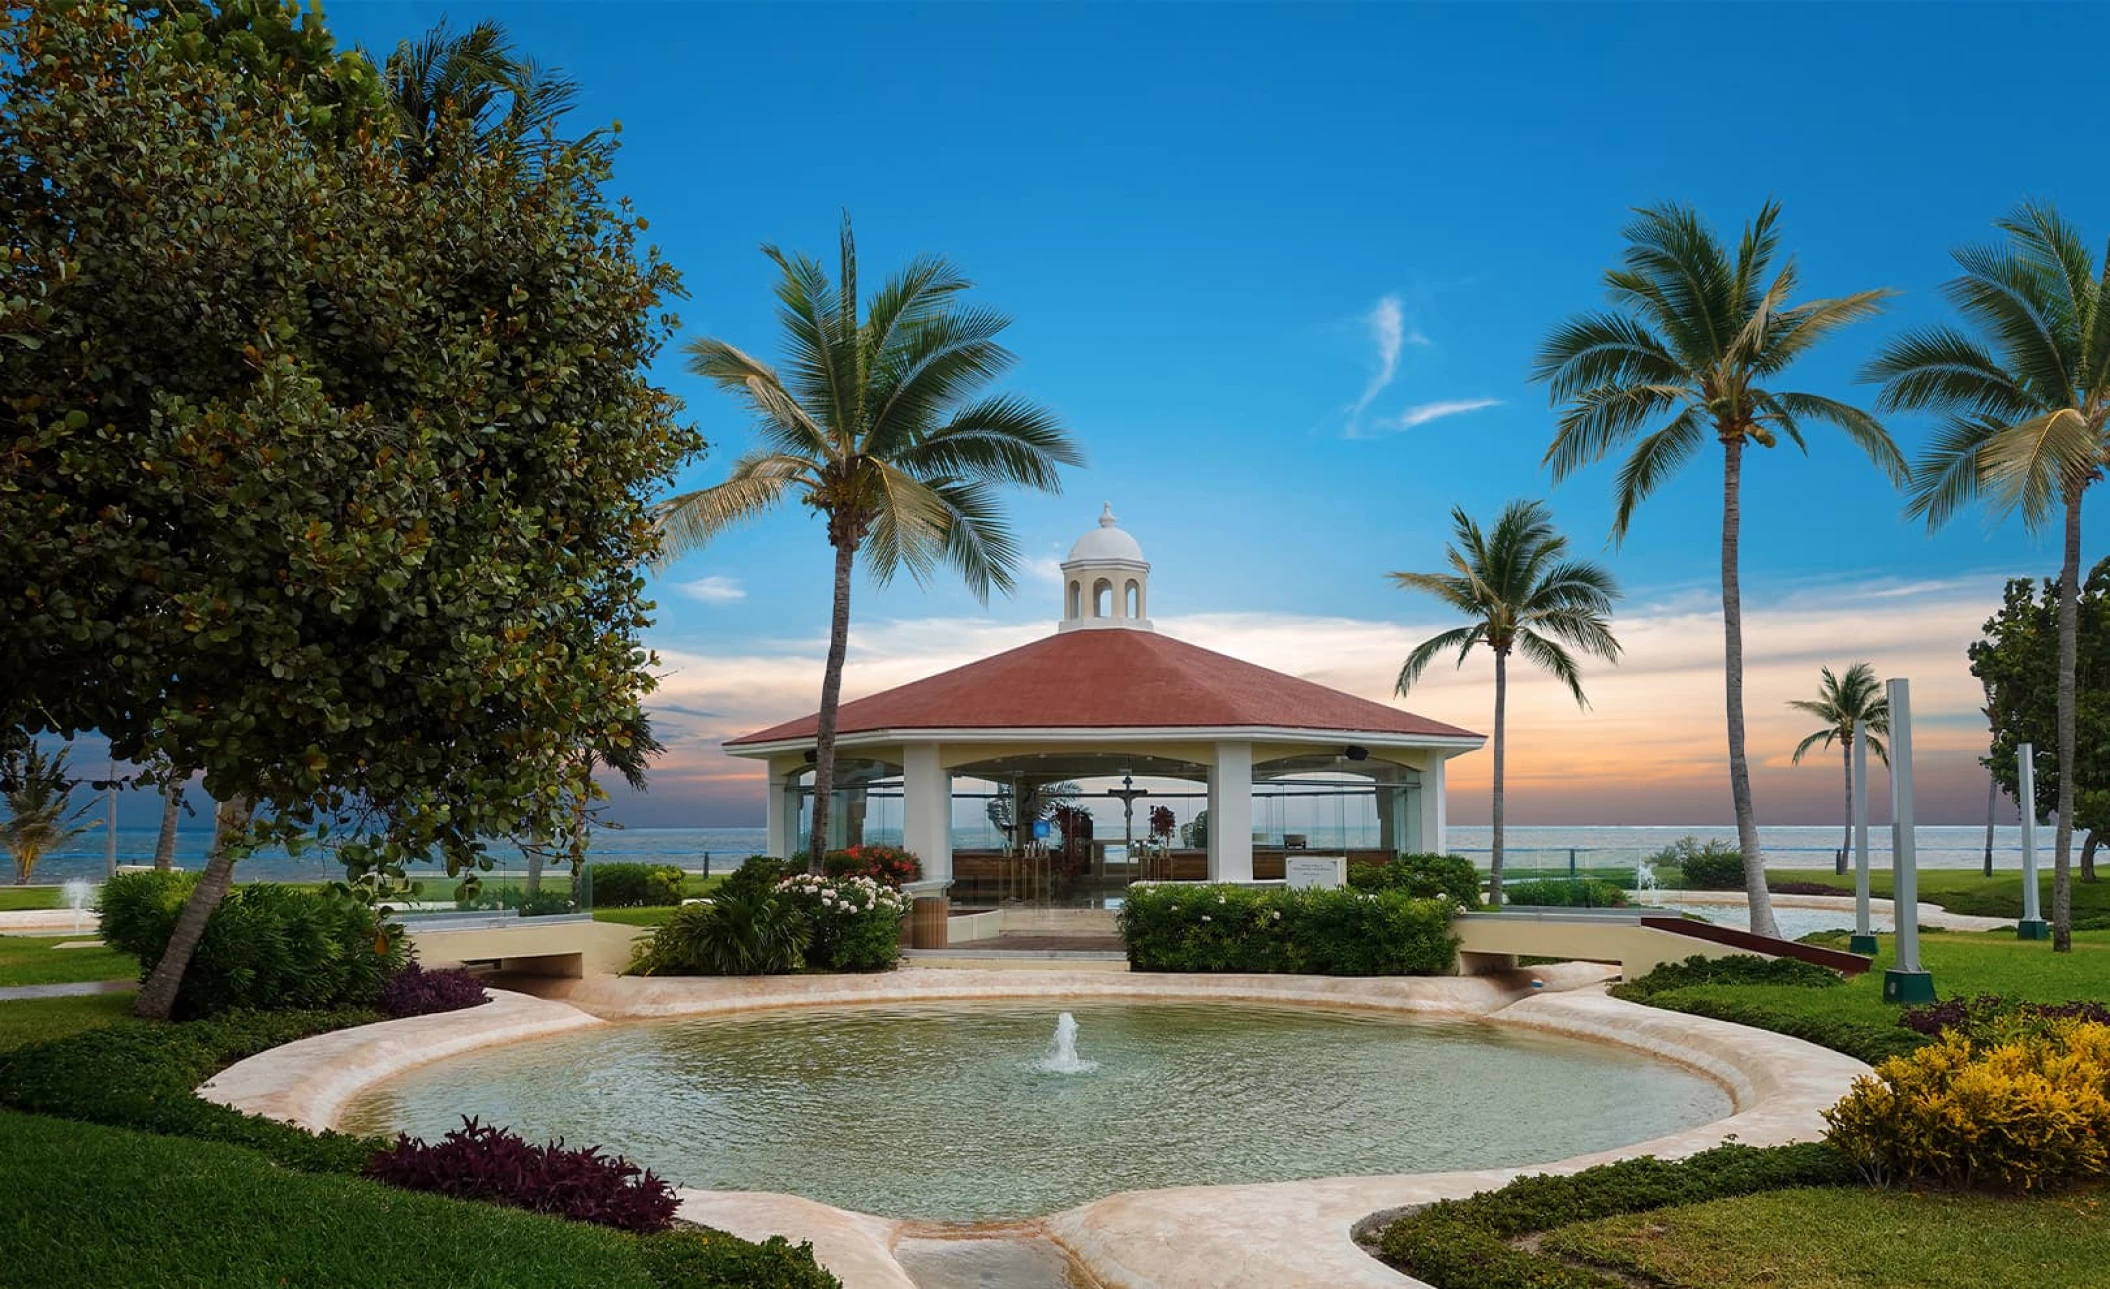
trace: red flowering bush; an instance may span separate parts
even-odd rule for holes
[[[678,1201],[668,1182],[628,1161],[590,1148],[566,1149],[561,1140],[537,1147],[512,1133],[465,1116],[463,1126],[432,1145],[400,1133],[394,1146],[376,1153],[365,1168],[366,1176],[400,1188],[501,1204],[646,1235],[671,1228]]]
[[[829,877],[867,877],[884,885],[898,889],[906,883],[918,880],[922,877],[921,863],[914,854],[898,847],[882,845],[864,845],[828,852],[823,859],[823,871]]]

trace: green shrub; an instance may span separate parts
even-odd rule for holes
[[[773,892],[784,877],[807,871],[804,858],[795,861],[760,855],[749,856],[737,869],[732,871],[718,889],[720,894],[732,894],[748,891]]]
[[[894,888],[865,876],[823,877],[801,874],[786,878],[777,889],[777,898],[798,911],[810,930],[807,965],[824,970],[854,972],[890,969],[899,960],[901,920],[909,910],[911,900]]]
[[[1927,1041],[1924,1037],[1893,1025],[1880,1025],[1836,1016],[1813,1014],[1791,1007],[1771,1005],[1762,998],[1728,997],[1702,989],[1662,990],[1646,997],[1647,1005],[1740,1024],[1784,1034],[1840,1052],[1872,1065],[1916,1050]]]
[[[592,900],[595,908],[667,906],[680,904],[683,897],[685,873],[677,866],[636,863],[594,863],[589,868]]]
[[[1261,972],[1359,976],[1446,974],[1454,968],[1457,940],[1450,928],[1452,909],[1445,899],[1419,899],[1400,891],[1261,888],[1228,885],[1171,883],[1131,888],[1119,916],[1132,970],[1175,972]]]
[[[210,1019],[177,1024],[139,1024],[107,1026],[0,1053],[0,1105],[21,1111],[250,1147],[283,1165],[304,1171],[358,1173],[383,1140],[332,1133],[313,1134],[276,1120],[246,1114],[199,1098],[193,1089],[226,1066],[261,1051],[319,1033],[383,1019],[377,1011],[233,1011]]]
[[[1807,1144],[1762,1149],[1730,1143],[1675,1162],[1645,1157],[1598,1166],[1567,1176],[1533,1175],[1461,1200],[1440,1200],[1391,1223],[1378,1236],[1384,1260],[1436,1289],[1617,1289],[1627,1282],[1573,1266],[1510,1242],[1571,1223],[1792,1187],[1845,1185],[1855,1180],[1851,1166],[1830,1146]]]
[[[1913,1183],[2025,1193],[2051,1191],[2110,1177],[2110,1024],[2063,1020],[2047,1030],[1997,1044],[1977,1044],[1955,1031],[1909,1055],[1884,1061],[1872,1075],[1858,1078],[1848,1096],[1826,1112],[1827,1140],[1876,1184]]]
[[[1529,907],[1618,908],[1630,904],[1629,893],[1614,883],[1598,879],[1555,879],[1549,879],[1504,883],[1502,893],[1503,906]]]
[[[1417,898],[1443,898],[1459,909],[1474,909],[1480,906],[1480,876],[1470,860],[1461,856],[1438,854],[1401,854],[1385,864],[1354,864],[1348,872],[1348,886],[1360,890],[1398,890]]]
[[[257,883],[234,888],[214,910],[188,967],[176,1001],[176,1015],[189,1018],[244,1008],[324,1008],[371,1004],[378,999],[383,983],[409,961],[407,943],[397,927],[385,927],[372,907],[330,890],[310,891],[273,883]],[[102,901],[104,941],[139,958],[144,976],[161,957],[196,880],[195,874],[147,872],[118,875],[105,884]]]
[[[814,932],[794,903],[767,890],[735,888],[728,882],[709,900],[680,907],[637,952],[631,971],[643,975],[756,975],[789,973],[802,967]]]
[[[1692,836],[1686,836],[1659,850],[1650,860],[1659,870],[1668,866],[1680,869],[1679,885],[1682,889],[1705,890],[1742,889],[1745,885],[1745,872],[1740,848],[1712,840],[1702,843]]]
[[[1668,990],[1704,985],[1788,985],[1824,988],[1843,984],[1841,975],[1820,965],[1793,959],[1741,954],[1718,957],[1695,955],[1677,963],[1664,963],[1637,979],[1612,987],[1613,996],[1631,1001],[1643,1001]]]
[[[657,1284],[673,1289],[841,1289],[841,1282],[815,1262],[810,1243],[790,1244],[783,1236],[773,1236],[757,1245],[711,1228],[689,1228],[641,1238],[640,1247],[647,1270]]]

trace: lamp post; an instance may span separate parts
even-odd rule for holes
[[[1878,952],[1878,944],[1871,926],[1867,759],[1867,730],[1865,722],[1855,721],[1852,746],[1852,807],[1851,814],[1854,843],[1856,910],[1856,929],[1850,940],[1850,952],[1872,956]]]
[[[1920,966],[1918,939],[1913,760],[1909,680],[1897,678],[1887,681],[1887,701],[1890,729],[1891,788],[1893,809],[1893,901],[1896,932],[1896,965],[1885,972],[1883,994],[1886,1003],[1927,1003],[1936,1000],[1932,976]]]
[[[2020,837],[2023,860],[2023,915],[2017,926],[2017,937],[2024,940],[2042,940],[2050,938],[2050,928],[2041,915],[2038,871],[2035,842],[2036,806],[2033,744],[2025,743],[2017,748],[2018,798],[2020,806]]]

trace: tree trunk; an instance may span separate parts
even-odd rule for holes
[[[1751,931],[1761,935],[1778,936],[1768,891],[1753,805],[1745,746],[1740,588],[1738,571],[1740,532],[1740,478],[1743,441],[1740,435],[1725,439],[1724,491],[1721,548],[1721,575],[1724,616],[1726,722],[1732,796],[1745,872]]]
[[[1493,775],[1491,813],[1490,907],[1499,910],[1502,904],[1502,886],[1504,863],[1506,668],[1507,649],[1495,649],[1495,699],[1493,741]]]
[[[1989,773],[1988,786],[1988,803],[1983,856],[1983,876],[1989,878],[1993,875],[1993,853],[1995,837],[1995,815],[1998,793],[1998,782]]]
[[[817,723],[814,798],[809,856],[809,872],[820,874],[827,843],[831,798],[834,786],[837,715],[847,648],[852,572],[856,543],[854,539],[836,540],[831,632]]]
[[[1852,737],[1850,733],[1843,745],[1844,778],[1845,790],[1844,796],[1846,813],[1840,857],[1835,874],[1844,874],[1848,869],[1853,849],[1853,798]]]
[[[171,872],[184,796],[184,785],[180,781],[164,785],[163,810],[153,863],[156,871]]]
[[[211,915],[231,887],[234,862],[228,840],[246,828],[252,811],[246,798],[237,797],[218,803],[215,813],[215,830],[210,853],[196,887],[180,914],[168,944],[136,997],[133,1014],[146,1019],[167,1020],[172,1012],[182,979]]]
[[[2066,489],[2064,556],[2061,569],[2058,620],[2057,732],[2059,775],[2056,811],[2052,913],[2053,948],[2055,952],[2071,952],[2071,870],[2075,784],[2077,635],[2083,482],[2075,482]]]
[[[2080,880],[2085,883],[2094,883],[2098,881],[2095,865],[2095,855],[2101,839],[2099,830],[2091,829],[2084,842],[2080,854]]]

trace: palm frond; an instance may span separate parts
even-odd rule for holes
[[[1824,729],[1806,736],[1796,747],[1791,756],[1791,764],[1800,764],[1808,752],[1817,745],[1829,746],[1835,738],[1836,730]]]
[[[1684,370],[1660,339],[1638,321],[1617,314],[1597,313],[1576,316],[1558,325],[1533,357],[1530,378],[1548,385],[1550,397],[1556,404],[1598,387],[1678,383]]]
[[[1556,436],[1541,462],[1549,467],[1556,483],[1585,465],[1599,461],[1613,449],[1639,433],[1654,418],[1670,411],[1694,392],[1680,385],[1597,386],[1575,397],[1558,419]]]
[[[1587,709],[1590,705],[1582,687],[1579,668],[1573,656],[1558,644],[1530,630],[1520,630],[1515,637],[1517,651],[1528,660],[1552,674],[1568,688],[1580,707]]]
[[[776,507],[793,488],[812,482],[810,463],[799,457],[780,454],[754,454],[737,462],[724,483],[667,498],[653,509],[662,531],[661,549],[653,564],[662,570],[682,556],[704,546],[723,531]]]
[[[1622,542],[1630,527],[1634,510],[1666,479],[1695,455],[1705,441],[1706,429],[1702,413],[1697,407],[1688,407],[1669,423],[1641,441],[1620,469],[1616,484],[1617,505],[1612,530],[1613,543]]]
[[[887,462],[867,459],[864,463],[873,494],[867,505],[873,518],[865,543],[868,573],[881,586],[905,569],[918,584],[928,585],[945,556],[949,544],[952,508],[936,489],[945,481],[923,481]]]
[[[1474,626],[1454,628],[1422,642],[1413,649],[1402,666],[1395,683],[1395,693],[1405,697],[1433,659],[1448,651],[1457,650],[1461,666],[1480,636],[1479,628]]]
[[[1903,486],[1910,478],[1911,472],[1892,438],[1876,419],[1865,411],[1828,397],[1798,392],[1777,392],[1767,396],[1792,417],[1828,423],[1839,429],[1860,448],[1893,484]]]
[[[999,395],[962,408],[952,419],[921,440],[894,453],[894,462],[923,478],[947,476],[1013,484],[1048,492],[1061,492],[1060,467],[1084,465],[1083,453],[1065,432],[1054,413],[1016,395]]]
[[[2076,479],[2084,479],[2101,465],[2102,444],[2079,413],[2067,407],[2003,429],[1990,436],[1978,455],[1984,471],[1981,485],[1998,513],[2020,512],[2027,527],[2040,530],[2057,509],[2068,488]]]
[[[1926,518],[1930,529],[1941,527],[1965,504],[1979,495],[1985,474],[1984,449],[2006,424],[2001,418],[1951,418],[1938,429],[1916,465],[1909,488],[1908,515]]]
[[[1886,411],[1925,409],[1971,416],[1987,416],[2020,419],[2042,409],[2028,389],[2015,380],[1976,339],[1952,327],[1940,325],[1910,330],[1886,345],[1862,371],[1862,379],[1883,385],[1877,408]]]

